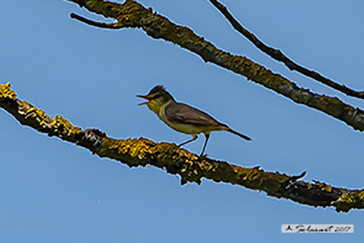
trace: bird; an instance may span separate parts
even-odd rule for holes
[[[250,141],[251,138],[232,129],[227,125],[220,122],[208,114],[200,110],[185,104],[177,102],[169,92],[161,85],[157,85],[146,95],[135,95],[148,101],[137,104],[140,105],[147,105],[149,109],[155,113],[163,122],[173,129],[179,132],[192,135],[192,139],[185,141],[177,146],[180,147],[198,139],[198,134],[203,133],[205,136],[205,141],[200,156],[203,156],[206,148],[207,143],[210,137],[210,133],[213,131],[227,131],[239,136],[244,139]]]

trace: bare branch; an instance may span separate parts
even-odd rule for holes
[[[297,64],[283,54],[280,50],[272,48],[266,45],[261,41],[252,33],[247,30],[231,15],[226,6],[225,6],[216,0],[209,0],[226,18],[235,29],[249,40],[259,49],[274,59],[278,61],[282,62],[292,71],[296,71],[309,77],[320,82],[349,96],[364,99],[364,92],[356,91],[345,86],[337,83],[328,78],[327,78],[316,72],[308,69]]]

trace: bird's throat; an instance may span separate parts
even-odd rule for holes
[[[148,104],[147,104],[149,109],[158,115],[159,118],[164,115],[165,108],[172,102],[170,101],[169,101],[161,105],[156,102],[157,101],[151,100],[153,101],[148,102]]]

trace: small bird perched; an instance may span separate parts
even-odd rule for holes
[[[237,135],[247,140],[252,140],[247,136],[242,134],[230,128],[226,125],[219,122],[209,115],[204,112],[185,104],[176,102],[170,93],[167,92],[163,86],[157,85],[146,95],[136,95],[139,97],[149,100],[137,105],[142,105],[146,104],[150,110],[156,113],[159,118],[170,127],[175,130],[187,134],[191,134],[193,138],[178,145],[181,146],[191,142],[197,139],[199,133],[204,133],[206,139],[200,156],[203,156],[211,132],[224,130]]]

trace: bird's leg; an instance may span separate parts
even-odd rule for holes
[[[178,145],[178,147],[180,147],[187,144],[188,143],[189,143],[197,139],[199,137],[195,134],[193,134],[193,138],[189,140]]]
[[[208,141],[210,137],[210,136],[209,132],[208,134],[205,134],[206,139],[204,144],[203,149],[200,155],[201,156],[205,155],[204,154],[205,149]]]

